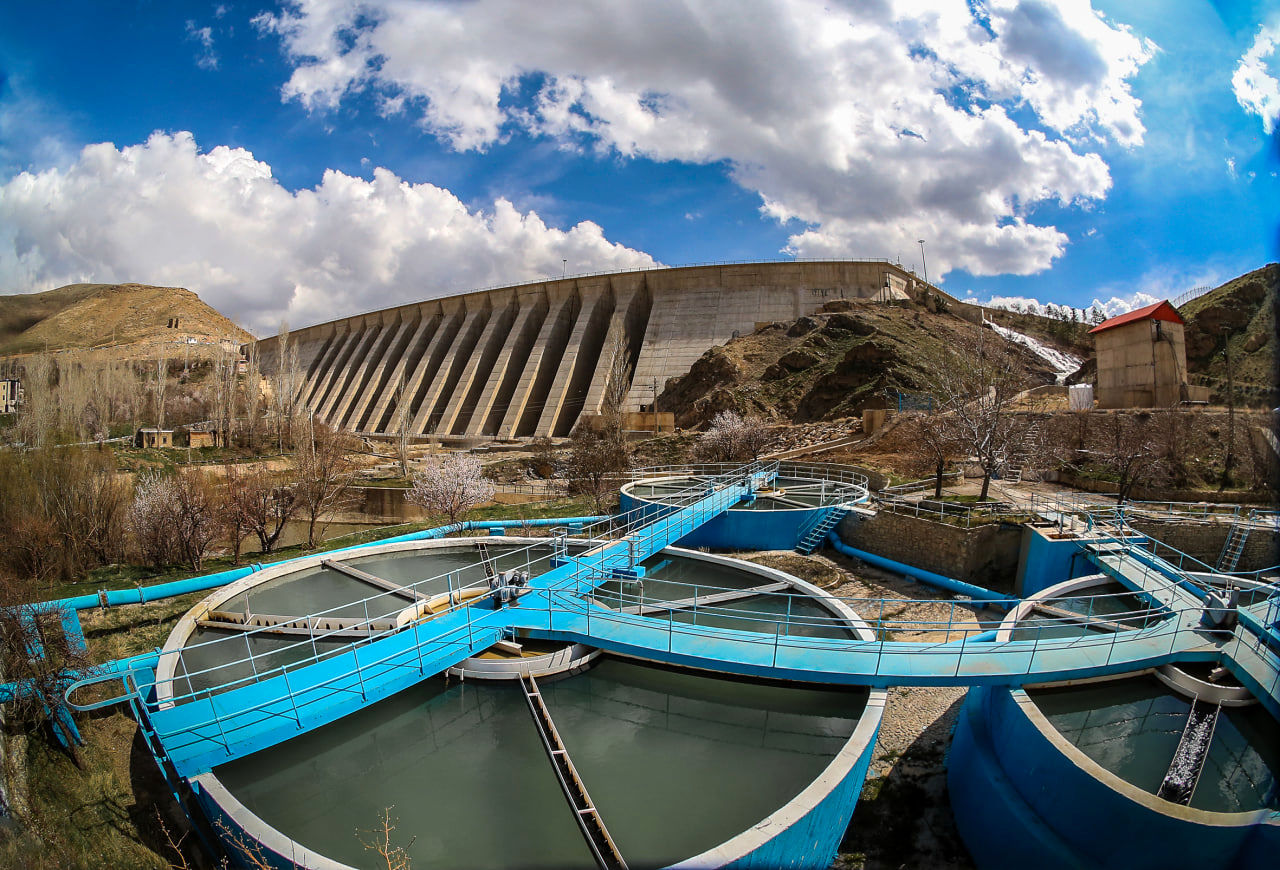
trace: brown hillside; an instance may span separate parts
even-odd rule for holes
[[[1234,279],[1182,306],[1178,312],[1187,320],[1186,331],[1187,366],[1193,381],[1198,379],[1213,389],[1215,403],[1225,400],[1226,372],[1225,350],[1230,353],[1238,400],[1256,404],[1274,405],[1277,399],[1276,311],[1280,278],[1280,264],[1272,263]]]
[[[249,334],[200,300],[194,292],[181,288],[133,284],[75,284],[36,294],[0,296],[0,354],[17,354],[58,349],[133,346],[160,349],[169,344],[185,344],[189,337],[204,345],[226,340],[241,342],[250,339]],[[177,329],[167,326],[172,319],[177,318]]]
[[[949,313],[936,313],[914,303],[884,303],[842,301],[829,303],[821,313],[793,321],[766,324],[751,334],[710,349],[682,377],[669,380],[658,402],[661,409],[675,411],[677,426],[696,427],[724,409],[795,422],[826,420],[856,414],[866,407],[884,407],[892,391],[915,392],[920,374],[912,361],[921,347],[975,336],[982,327]],[[1030,383],[1052,383],[1055,376],[1045,361],[1020,345],[1012,345]]]

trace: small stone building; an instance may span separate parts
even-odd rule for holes
[[[1089,331],[1095,338],[1097,365],[1097,408],[1143,408],[1170,407],[1189,400],[1203,400],[1204,388],[1188,387],[1183,319],[1167,300],[1108,319]]]
[[[21,397],[21,383],[18,379],[6,378],[0,378],[0,414],[9,414],[16,413],[17,407]]]
[[[173,448],[173,430],[168,430],[153,428],[139,428],[135,434],[133,446],[141,448]]]

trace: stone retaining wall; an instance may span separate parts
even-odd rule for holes
[[[1231,528],[1230,522],[1170,522],[1148,519],[1133,519],[1128,523],[1136,530],[1185,553],[1211,566],[1215,566]],[[1237,567],[1237,571],[1252,571],[1270,568],[1280,563],[1280,534],[1273,529],[1256,528],[1251,530]]]
[[[994,523],[967,528],[887,511],[881,511],[871,518],[852,513],[844,518],[836,529],[842,540],[850,546],[893,560],[1002,592],[1012,592],[1016,578],[1022,534],[1022,526]]]

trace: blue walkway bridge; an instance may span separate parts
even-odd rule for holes
[[[878,640],[873,632],[851,633],[840,619],[791,616],[789,594],[762,590],[760,596],[778,595],[778,605],[769,612],[716,608],[714,619],[699,619],[698,603],[722,599],[727,590],[690,586],[692,605],[658,607],[659,615],[646,615],[644,598],[601,588],[606,582],[643,577],[642,562],[771,482],[777,476],[777,463],[758,463],[701,480],[665,503],[584,531],[589,537],[571,549],[567,534],[552,538],[550,557],[545,543],[523,551],[526,565],[545,566],[517,607],[495,607],[488,592],[450,587],[450,607],[438,615],[374,631],[377,595],[365,600],[365,637],[335,645],[333,639],[351,635],[321,628],[321,617],[299,617],[294,623],[305,627],[289,661],[253,653],[246,635],[207,643],[243,643],[246,654],[202,670],[184,659],[191,647],[121,665],[69,687],[68,700],[91,683],[124,680],[125,694],[73,707],[85,709],[128,700],[158,758],[187,778],[353,713],[517,635],[581,642],[610,651],[680,665],[765,678],[849,685],[1022,685],[1118,674],[1178,661],[1221,661],[1279,716],[1280,674],[1280,598],[1272,587],[1255,588],[1239,611],[1239,624],[1227,630],[1204,626],[1205,584],[1195,576],[1201,568],[1151,551],[1124,527],[1123,514],[1079,541],[1060,542],[1129,590],[1125,599],[1142,601],[1138,608],[1108,608],[1105,621],[1116,630],[1062,636],[1063,621],[1042,620],[1002,636],[955,618],[959,610],[995,603],[1011,608],[1023,602],[946,602],[951,617],[925,626],[929,641]],[[882,600],[864,600],[856,608],[879,633],[892,624]],[[1065,621],[1079,627],[1079,616]]]

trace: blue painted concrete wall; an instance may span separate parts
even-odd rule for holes
[[[875,735],[868,742],[855,764],[837,786],[805,815],[770,840],[747,855],[726,866],[735,870],[826,870],[834,860],[859,798],[876,744]],[[878,737],[879,723],[875,731]]]
[[[709,521],[676,542],[680,546],[692,548],[706,547],[715,550],[792,550],[800,540],[801,532],[824,508],[815,508],[811,510],[729,510]],[[623,491],[620,496],[621,511],[642,510],[652,503],[637,498]]]
[[[1156,811],[1105,785],[1058,750],[1020,709],[1010,689],[991,686],[970,689],[954,735],[947,766],[951,802],[957,825],[978,867],[987,870],[1095,867],[1122,870],[1169,870],[1178,866],[1209,870],[1273,866],[1280,847],[1280,816],[1259,812],[1250,823],[1213,825]],[[1239,820],[1242,816],[1221,814],[1216,818]]]
[[[1024,542],[1021,550],[1019,571],[1016,587],[1017,594],[1024,599],[1058,583],[1077,577],[1097,573],[1097,568],[1085,558],[1078,540],[1072,539],[1054,540],[1043,534],[1042,530],[1026,527]]]

